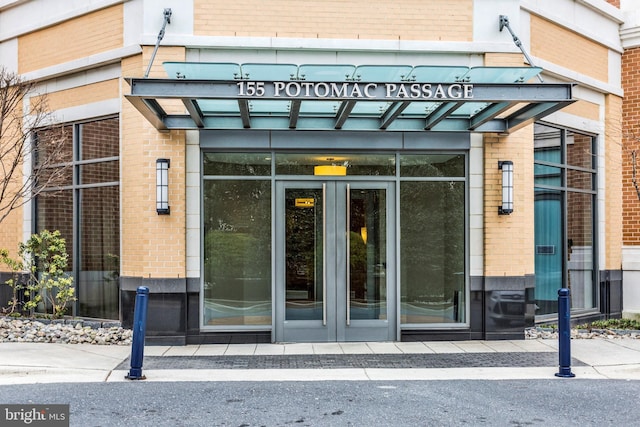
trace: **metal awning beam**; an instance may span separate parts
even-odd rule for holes
[[[139,97],[132,97],[128,95],[124,95],[140,113],[157,129],[161,131],[169,130],[164,123],[164,119],[166,115],[155,99],[147,99]]]
[[[492,104],[486,107],[478,113],[471,118],[469,130],[474,130],[483,124],[515,105],[515,103],[511,102],[501,102]]]
[[[297,100],[295,100],[291,102],[290,113],[290,119],[289,128],[294,130],[297,126],[297,121],[298,121],[301,104],[301,101]]]
[[[340,107],[336,116],[336,120],[334,128],[337,129],[341,129],[347,119],[351,113],[357,102],[352,100],[350,101],[345,101],[341,103]]]
[[[386,110],[381,119],[379,128],[383,130],[388,128],[391,123],[412,103],[409,101],[404,101],[402,102],[397,102],[393,104]]]
[[[192,98],[183,98],[182,101],[186,108],[189,114],[198,128],[204,128],[203,117],[204,117],[199,107]]]
[[[251,123],[248,102],[248,100],[244,99],[238,99],[238,104],[243,128],[251,128]]]
[[[564,103],[554,103],[550,102],[534,103],[530,104],[515,112],[505,119],[507,123],[510,131],[514,131],[526,125],[532,121],[537,120],[559,110],[576,101],[572,101]]]
[[[460,101],[458,102],[450,102],[444,103],[438,107],[426,117],[426,122],[423,129],[430,130],[443,120],[450,114],[463,105],[464,105],[464,102]]]

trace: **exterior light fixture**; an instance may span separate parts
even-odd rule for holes
[[[319,165],[314,167],[314,175],[335,176],[346,176],[346,170],[347,170],[346,166],[340,165]]]
[[[166,215],[170,214],[170,210],[168,198],[168,170],[170,166],[170,160],[162,158],[156,160],[156,210],[158,215]]]
[[[507,215],[512,213],[514,208],[513,195],[513,161],[498,161],[498,168],[502,170],[502,203],[497,212],[501,215]]]

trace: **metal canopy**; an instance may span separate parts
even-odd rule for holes
[[[189,129],[333,130],[337,129],[359,131],[383,130],[387,131],[490,132],[506,134],[554,112],[572,103],[572,84],[525,83],[542,72],[540,68],[531,67],[387,66],[380,65],[266,64],[200,63],[169,62],[163,64],[170,79],[126,78],[132,89],[126,97],[158,130]]]

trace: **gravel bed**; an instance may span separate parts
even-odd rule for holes
[[[82,320],[76,319],[55,320],[41,319],[18,319],[7,317],[0,317],[0,342],[34,342],[78,344],[83,343],[98,345],[130,345],[132,341],[132,331],[121,327],[119,322],[111,321]],[[572,339],[640,339],[640,331],[636,330],[589,329],[572,329],[571,333]],[[558,333],[556,329],[541,327],[525,328],[525,339],[558,339]]]
[[[571,339],[640,339],[640,330],[627,330],[605,329],[574,329],[571,330]],[[538,327],[534,327],[525,329],[525,339],[558,339],[558,333],[557,329]]]
[[[60,320],[36,319],[18,319],[6,317],[0,317],[0,342],[26,342],[59,343],[78,344],[82,343],[98,345],[130,345],[132,338],[132,331],[121,327],[119,322],[70,319]]]

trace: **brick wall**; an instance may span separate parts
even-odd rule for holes
[[[484,139],[485,164],[484,169],[484,212],[485,244],[484,248],[485,276],[521,276],[534,273],[534,225],[533,154],[533,126],[528,126],[508,136],[486,135]],[[497,167],[500,160],[513,160],[514,176],[514,212],[509,215],[499,215],[498,211],[502,198],[502,171]]]
[[[186,144],[184,131],[158,132],[128,101],[122,99],[122,211],[122,232],[124,237],[122,249],[122,276],[158,277],[167,278],[186,277],[186,222],[185,201],[186,181],[185,162]],[[155,208],[155,167],[157,158],[169,158],[171,162],[169,172],[169,202],[171,210],[171,215],[157,215]],[[149,77],[166,77],[161,63],[168,60],[181,61],[185,59],[185,48],[160,47]],[[149,61],[152,49],[144,49],[144,54],[124,59],[122,63],[122,76],[142,76]],[[123,92],[128,92],[128,84],[121,80]]]
[[[591,120],[598,121],[600,120],[600,105],[588,101],[582,100],[578,100],[578,101],[563,108],[562,111],[565,113],[571,114],[589,119]]]
[[[606,193],[605,206],[606,211],[605,220],[606,237],[605,241],[606,249],[606,269],[615,270],[620,269],[622,264],[622,253],[623,235],[622,231],[623,217],[623,202],[622,153],[622,136],[618,130],[619,126],[611,126],[612,123],[620,123],[622,114],[623,102],[622,98],[614,95],[606,95],[605,100],[605,108],[606,112],[605,123],[605,147],[604,160],[606,173],[605,178]]]
[[[66,108],[73,107],[120,97],[119,96],[119,81],[115,79],[105,81],[64,90],[47,93],[45,100],[49,110],[54,111]],[[30,100],[32,105],[42,100],[42,97],[34,97]]]
[[[604,46],[594,42],[574,32],[559,26],[538,16],[531,15],[530,25],[531,39],[531,54],[535,56],[569,69],[576,70],[601,81],[608,82],[608,49]]]
[[[122,47],[123,43],[123,5],[116,5],[75,18],[51,27],[46,28],[18,37],[18,73],[24,73],[82,58],[110,50]]]
[[[625,51],[622,63],[622,81],[625,97],[622,107],[622,121],[618,123],[612,123],[612,127],[622,134],[622,193],[624,210],[623,211],[623,245],[640,245],[640,195],[636,188],[636,184],[640,189],[640,74],[637,70],[640,66],[640,48],[633,48]],[[635,178],[633,172],[633,153],[637,154],[635,165],[636,171]]]
[[[484,139],[484,248],[485,276],[521,276],[534,273],[533,186],[533,126],[528,126],[508,136],[498,136],[494,134],[485,134]],[[511,160],[514,166],[514,212],[510,215],[499,215],[498,211],[502,198],[502,172],[498,167],[498,161]],[[485,58],[485,66],[523,66],[523,54],[502,54],[486,53]]]
[[[473,41],[473,0],[406,0],[401,2],[390,0],[327,0],[323,1],[291,0],[274,0],[267,2],[256,0],[239,0],[231,2],[222,0],[194,0],[194,35],[328,38],[407,40],[426,40]]]

